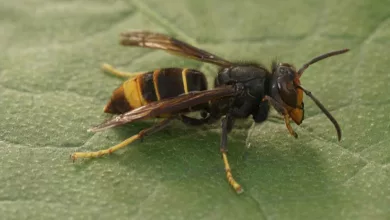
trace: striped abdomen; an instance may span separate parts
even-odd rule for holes
[[[207,89],[207,81],[203,73],[193,69],[171,68],[166,68],[164,69],[159,69],[154,71],[143,73],[125,81],[121,86],[114,91],[110,101],[108,103],[104,109],[104,112],[116,114],[124,113],[147,104],[151,102],[178,96],[193,91],[201,91]]]

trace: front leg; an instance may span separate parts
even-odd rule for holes
[[[297,133],[294,131],[290,124],[290,117],[288,114],[287,108],[286,110],[283,106],[283,105],[273,98],[269,96],[265,96],[264,100],[268,100],[273,107],[274,107],[277,112],[284,116],[284,118],[285,124],[290,134],[296,138],[298,137]]]
[[[242,193],[243,191],[242,187],[235,181],[232,175],[230,166],[228,162],[227,155],[227,146],[228,132],[228,128],[229,124],[233,124],[232,123],[233,118],[229,115],[226,115],[226,116],[222,118],[222,129],[220,151],[222,154],[223,159],[225,167],[226,176],[229,183],[234,189],[238,194]]]
[[[260,123],[264,121],[268,118],[269,110],[269,105],[267,101],[264,101],[259,104],[257,111],[252,114],[253,118],[256,123]]]
[[[253,103],[249,101],[245,101],[243,105],[238,108],[233,106],[232,107],[231,113],[233,117],[242,118],[246,118],[250,115]]]

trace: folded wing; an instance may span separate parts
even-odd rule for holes
[[[148,104],[125,113],[121,114],[110,119],[97,126],[91,128],[89,131],[96,132],[128,123],[149,118],[156,117],[162,115],[177,114],[184,110],[194,106],[223,98],[235,96],[237,92],[233,86],[223,86],[214,89],[202,91],[198,91],[185,94],[172,98],[154,102]]]
[[[226,60],[208,52],[204,50],[200,49],[181,41],[163,34],[143,31],[137,32],[129,32],[121,33],[121,38],[120,43],[125,46],[136,46],[157,49],[165,50],[168,52],[178,55],[198,60],[204,62],[210,63],[224,67],[233,65],[232,63]]]

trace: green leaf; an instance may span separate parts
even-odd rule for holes
[[[0,122],[0,215],[4,219],[299,219],[390,219],[390,145],[390,100],[388,95],[390,78],[390,13],[389,0],[321,1],[296,0],[283,2],[267,0],[227,1],[208,0],[86,1],[15,0],[2,2],[0,9]],[[234,176],[246,192],[237,196],[227,183],[219,150],[219,134],[218,123],[208,129],[189,128],[177,122],[166,132],[160,132],[110,156],[97,159],[71,161],[69,155],[74,152],[99,150],[115,145],[141,129],[151,125],[153,121],[136,123],[94,134],[86,132],[88,128],[101,122],[109,117],[101,111],[111,93],[122,82],[117,78],[101,72],[100,66],[104,61],[127,71],[140,71],[166,67],[185,67],[198,68],[208,76],[210,84],[218,69],[213,66],[173,56],[160,51],[137,48],[124,48],[118,45],[118,34],[123,31],[140,29],[166,33],[231,60],[254,60],[268,65],[274,58],[300,66],[313,57],[332,50],[350,48],[349,53],[328,59],[310,67],[302,77],[302,84],[316,95],[338,120],[343,130],[343,139],[338,143],[333,126],[309,98],[305,98],[306,118],[301,126],[294,126],[299,135],[298,140],[290,137],[283,123],[277,119],[253,127],[250,120],[239,123],[229,137],[229,158]]]

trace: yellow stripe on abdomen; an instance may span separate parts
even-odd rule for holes
[[[160,97],[160,95],[158,87],[158,76],[160,72],[160,69],[156,70],[153,73],[153,81],[156,95],[157,99],[158,102],[161,98]]]
[[[182,76],[183,86],[185,94],[188,94],[188,89],[187,80],[187,76],[186,76],[188,69],[186,68],[182,70]]]
[[[139,99],[141,103],[142,106],[147,104],[147,102],[144,98],[142,92],[143,74],[141,74],[136,77],[136,79],[137,89],[139,97]]]
[[[128,80],[123,83],[123,86],[126,100],[133,109],[136,108],[143,106],[143,105],[145,102],[145,101],[140,93],[138,82],[138,77],[134,77],[134,78]]]

